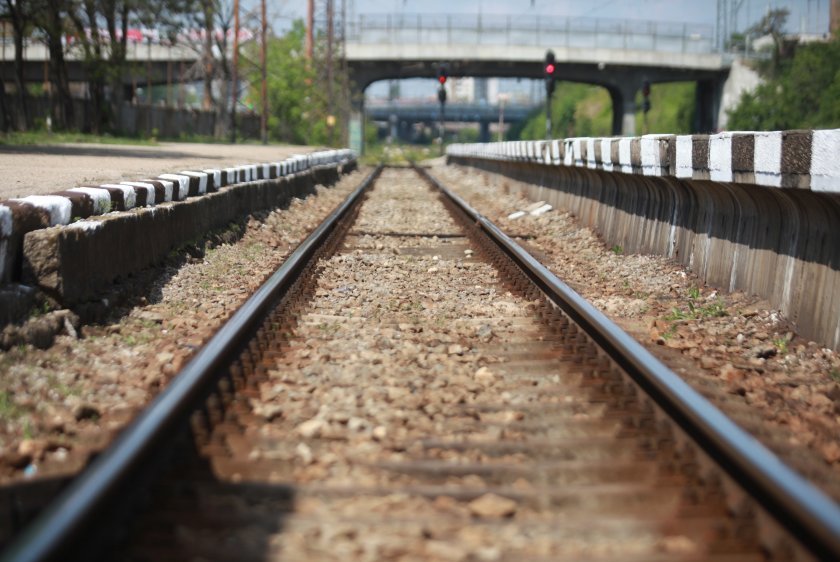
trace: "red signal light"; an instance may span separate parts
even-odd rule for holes
[[[443,75],[442,75],[438,77],[438,79],[440,84],[445,84],[447,80],[447,77]]]
[[[545,70],[546,74],[551,75],[554,73],[555,69],[555,65],[550,63],[546,65]]]

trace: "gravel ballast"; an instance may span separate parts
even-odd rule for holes
[[[692,272],[660,256],[625,255],[620,247],[607,248],[594,231],[581,227],[575,217],[559,209],[539,212],[540,204],[520,196],[516,181],[463,167],[436,165],[430,171],[511,236],[518,237],[521,244],[575,290],[587,298],[738,423],[834,498],[840,501],[840,356],[832,350],[797,336],[793,325],[763,300],[741,293],[729,293],[703,285]],[[525,212],[516,218],[507,218],[520,210]]]
[[[0,482],[25,477],[65,474],[78,470],[86,461],[89,453],[99,449],[156,394],[202,344],[282,262],[289,252],[344,199],[363,177],[358,172],[343,177],[337,185],[329,189],[318,187],[316,196],[294,200],[288,208],[251,216],[246,223],[232,225],[229,229],[204,242],[188,247],[186,252],[169,260],[163,268],[143,274],[137,284],[140,297],[115,312],[109,322],[74,327],[73,314],[68,311],[51,312],[43,316],[51,320],[58,314],[66,329],[49,349],[41,350],[22,345],[0,354]]]

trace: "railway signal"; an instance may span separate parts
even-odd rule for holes
[[[552,50],[548,50],[545,56],[545,60],[543,68],[544,72],[544,77],[546,92],[546,139],[550,139],[552,134],[551,103],[551,99],[555,89],[556,71],[557,70],[555,56]]]
[[[442,156],[444,148],[445,111],[445,105],[447,97],[445,86],[448,76],[447,69],[442,65],[438,67],[437,75],[437,79],[439,83],[438,95],[438,99],[440,103],[440,122],[439,131],[440,153]]]
[[[642,90],[643,100],[642,104],[643,116],[643,134],[647,134],[649,132],[648,125],[648,113],[651,108],[650,96],[651,90],[651,85],[649,81],[645,80],[642,85]]]

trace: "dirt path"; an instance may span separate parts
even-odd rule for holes
[[[86,144],[78,143],[36,146],[0,146],[0,200],[37,194],[45,194],[80,185],[135,180],[162,173],[191,169],[219,168],[239,164],[276,161],[296,153],[309,153],[317,148],[309,146],[204,144],[190,143],[161,143],[155,146]]]

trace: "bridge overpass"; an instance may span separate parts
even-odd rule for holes
[[[608,90],[613,104],[613,134],[632,135],[635,131],[636,94],[644,82],[696,81],[698,85],[695,129],[700,133],[716,130],[722,89],[730,69],[732,57],[717,50],[714,27],[692,24],[575,18],[549,19],[519,16],[375,14],[359,16],[346,24],[346,57],[358,95],[374,81],[407,78],[434,78],[440,65],[446,65],[450,76],[543,78],[542,62],[547,49],[554,50],[560,80],[600,85]]]
[[[526,120],[534,110],[535,106],[518,104],[504,104],[501,108],[498,104],[476,103],[447,103],[445,111],[446,122],[478,123],[480,128],[479,138],[483,142],[490,141],[489,125],[500,120],[500,114],[505,123],[516,123]],[[377,122],[387,122],[392,128],[392,136],[397,136],[403,124],[426,123],[431,124],[437,122],[440,117],[440,105],[436,101],[426,103],[378,103],[368,104],[365,109],[366,117]]]
[[[557,57],[558,79],[600,85],[608,90],[613,104],[613,134],[632,135],[635,131],[636,95],[643,82],[696,81],[698,85],[695,130],[702,133],[716,130],[722,89],[729,72],[732,55],[718,51],[714,27],[697,24],[576,18],[545,18],[533,16],[460,15],[362,14],[345,23],[345,54],[354,84],[352,95],[355,110],[350,129],[353,147],[360,148],[365,88],[377,80],[412,78],[435,78],[438,66],[447,65],[450,76],[540,78],[546,49],[552,49]],[[200,51],[185,45],[170,46],[152,43],[129,43],[127,57],[129,62],[123,75],[124,85],[176,83],[200,78],[189,73],[200,57]],[[47,74],[48,52],[42,44],[34,41],[26,46],[25,79],[32,82],[43,82]],[[85,77],[80,49],[68,49],[66,56],[70,81],[83,81]],[[0,57],[0,72],[4,80],[13,81],[13,47],[4,43]]]

